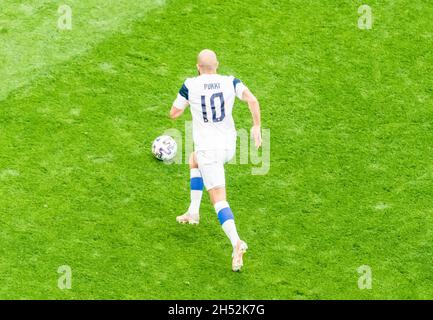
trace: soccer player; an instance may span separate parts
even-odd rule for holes
[[[253,121],[253,126],[251,132],[257,149],[261,146],[261,123],[259,102],[246,86],[238,79],[232,76],[225,76],[217,74],[219,62],[216,55],[213,51],[206,49],[199,53],[197,61],[198,77],[188,78],[182,86],[170,112],[170,118],[175,119],[182,115],[187,106],[190,106],[193,122],[193,129],[194,151],[189,157],[190,173],[190,186],[191,190],[189,210],[175,219],[180,223],[189,224],[199,224],[199,210],[204,186],[208,191],[222,228],[233,246],[232,263],[232,271],[239,271],[243,265],[243,256],[248,248],[246,243],[239,238],[234,220],[234,216],[226,198],[224,164],[232,159],[235,153],[237,135],[232,114],[233,105],[236,97],[243,101],[248,103]]]

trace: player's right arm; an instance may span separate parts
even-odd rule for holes
[[[235,91],[236,97],[248,104],[252,117],[253,121],[253,125],[251,131],[252,136],[255,142],[255,147],[258,149],[261,145],[261,116],[260,107],[259,103],[257,99],[245,85],[238,79],[233,77],[233,83]]]
[[[253,122],[253,126],[251,130],[252,135],[254,139],[256,148],[259,148],[261,145],[261,116],[260,107],[259,103],[257,99],[251,92],[248,88],[245,87],[242,94],[242,100],[248,103],[249,108],[252,116]]]
[[[184,112],[184,111],[189,104],[189,91],[185,83],[183,85],[178,94],[176,100],[175,100],[171,109],[169,115],[171,119],[175,119],[181,116]]]

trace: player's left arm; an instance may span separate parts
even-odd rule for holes
[[[258,149],[261,145],[262,141],[261,140],[261,116],[260,105],[258,99],[253,95],[249,89],[245,87],[242,94],[242,100],[248,103],[249,108],[252,116],[253,122],[253,126],[251,130],[251,133],[254,139],[256,148]]]

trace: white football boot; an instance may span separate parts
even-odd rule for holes
[[[235,272],[240,271],[243,265],[243,256],[246,252],[248,248],[247,244],[243,241],[239,240],[236,245],[236,246],[233,251],[232,258],[232,270]]]
[[[176,220],[178,223],[185,224],[195,225],[199,224],[199,215],[192,215],[188,212],[184,214],[177,217],[176,216]]]

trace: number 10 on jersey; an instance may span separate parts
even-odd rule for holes
[[[207,123],[209,122],[207,110],[207,102],[211,103],[210,104],[212,115],[212,122],[220,122],[224,120],[225,116],[225,106],[224,97],[222,92],[218,93],[216,93],[211,96],[209,101],[206,101],[206,96],[201,96],[201,101],[203,117],[204,122]],[[220,110],[220,115],[218,118],[215,104],[217,99],[219,100]]]

